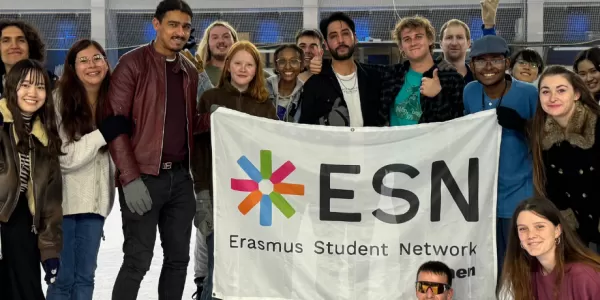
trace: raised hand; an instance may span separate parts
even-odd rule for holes
[[[434,97],[438,95],[440,93],[442,89],[438,74],[438,69],[436,68],[433,72],[433,78],[429,78],[423,77],[422,80],[420,91],[421,94],[428,97]]]

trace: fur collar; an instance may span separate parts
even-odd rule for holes
[[[38,115],[32,123],[32,130],[31,134],[37,138],[40,143],[45,146],[48,146],[48,137],[46,132]],[[10,111],[7,106],[7,100],[3,97],[0,101],[0,114],[2,114],[5,123],[13,123],[14,119]],[[18,144],[18,140],[14,141]],[[18,139],[18,136],[17,138],[15,134],[15,138]]]
[[[563,129],[553,118],[548,117],[545,124],[544,129],[545,134],[542,143],[543,150],[548,150],[555,144],[565,141],[582,149],[589,149],[595,144],[595,132],[597,119],[597,115],[593,114],[589,109],[577,101],[574,113],[569,122],[566,129]]]

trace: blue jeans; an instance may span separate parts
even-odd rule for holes
[[[97,258],[104,226],[105,218],[96,214],[77,214],[64,216],[63,221],[63,248],[61,252],[61,264],[56,282],[48,287],[47,296],[47,300],[92,300],[93,296],[95,271],[97,266]]]
[[[498,279],[502,273],[502,269],[505,255],[508,244],[510,227],[511,223],[511,218],[497,218],[497,223],[496,227],[497,233],[497,252],[498,274]]]
[[[204,280],[203,290],[201,295],[200,300],[210,300],[217,299],[212,297],[213,280],[214,262],[214,232],[207,236],[206,240],[208,251],[208,274]]]

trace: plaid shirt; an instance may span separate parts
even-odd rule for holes
[[[436,97],[428,97],[421,94],[420,99],[422,114],[419,123],[443,122],[464,116],[463,91],[465,85],[463,77],[455,70],[450,68],[438,68],[438,60],[434,66],[423,74],[423,77],[433,78],[433,71],[437,68],[442,90]],[[381,109],[379,113],[380,117],[385,118],[389,124],[391,109],[395,103],[395,99],[404,84],[404,79],[410,68],[410,63],[407,59],[405,62],[389,66],[377,65],[365,65],[380,73],[381,77]]]

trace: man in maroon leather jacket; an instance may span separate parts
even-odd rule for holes
[[[166,0],[159,3],[152,22],[157,34],[155,40],[122,56],[112,76],[106,110],[110,114],[129,116],[132,124],[132,136],[120,135],[108,145],[118,170],[119,198],[122,214],[124,238],[124,261],[117,278],[113,291],[113,299],[124,300],[136,300],[141,281],[151,264],[156,236],[156,227],[159,227],[164,254],[164,261],[158,285],[159,299],[181,299],[183,292],[189,258],[190,237],[196,205],[189,165],[193,144],[193,135],[207,131],[209,126],[209,116],[196,114],[196,103],[198,75],[195,66],[180,53],[190,36],[192,11],[186,2],[178,0]]]

